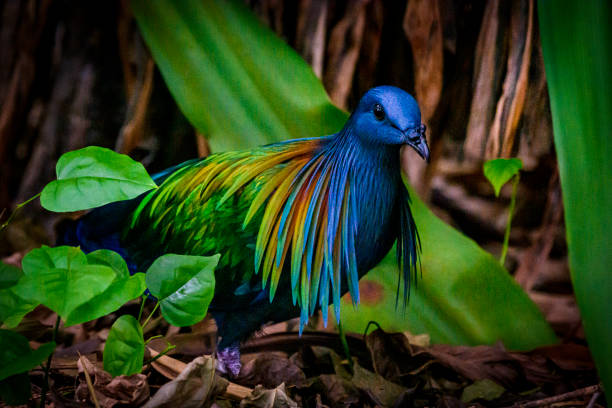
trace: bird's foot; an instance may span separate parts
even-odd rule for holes
[[[236,344],[217,351],[217,370],[222,373],[227,374],[233,378],[237,377],[241,369],[240,353],[239,346]]]

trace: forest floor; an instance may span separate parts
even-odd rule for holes
[[[327,331],[307,331],[300,337],[292,329],[296,325],[291,321],[266,327],[242,346],[242,368],[238,376],[231,378],[215,370],[214,347],[216,336],[214,321],[208,318],[195,326],[181,329],[170,326],[161,318],[154,318],[145,328],[145,337],[164,335],[148,343],[145,358],[145,366],[141,374],[113,378],[103,370],[102,352],[109,329],[116,316],[112,314],[95,321],[60,329],[57,339],[58,346],[51,365],[47,406],[58,407],[96,406],[105,407],[137,406],[158,407],[208,406],[275,407],[334,407],[338,406],[391,407],[409,406],[420,407],[606,407],[605,399],[588,349],[582,341],[574,340],[525,352],[510,352],[500,345],[470,347],[429,344],[428,335],[413,336],[408,333],[386,333],[372,324],[367,335],[347,334],[351,359],[346,357],[338,334]],[[32,347],[50,340],[56,315],[41,305],[28,315],[18,330],[31,340]],[[44,377],[42,368],[30,371],[33,396],[28,406],[38,406]],[[134,300],[115,313],[138,314],[139,304]],[[166,355],[157,356],[167,345],[166,340],[177,346]]]

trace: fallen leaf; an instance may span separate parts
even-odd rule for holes
[[[240,402],[240,407],[243,408],[249,407],[260,408],[296,408],[298,407],[297,403],[288,396],[284,383],[281,383],[279,386],[273,389],[266,389],[261,386],[257,386],[250,395]]]
[[[359,391],[350,381],[336,374],[322,374],[314,384],[315,389],[319,389],[325,398],[326,402],[335,407],[340,406],[351,406],[358,403],[361,400]]]
[[[389,407],[404,406],[408,401],[411,391],[407,388],[387,380],[377,374],[363,368],[355,363],[353,367],[354,373],[352,383],[360,390],[369,396],[374,403],[381,406]]]
[[[273,388],[279,386],[280,382],[289,385],[298,385],[304,382],[306,377],[303,371],[296,363],[280,353],[260,353],[253,359],[244,364],[237,379],[239,383],[252,386],[261,385],[266,388]]]
[[[122,375],[113,378],[110,374],[99,368],[84,356],[81,356],[77,362],[79,373],[78,377],[79,381],[75,394],[75,400],[80,403],[92,402],[89,388],[86,381],[85,370],[91,378],[96,398],[100,406],[104,408],[108,408],[120,405],[124,405],[137,406],[143,403],[149,396],[149,386],[146,375],[140,374],[136,374],[129,376]]]
[[[163,385],[155,394],[144,406],[145,408],[168,407],[178,407],[189,408],[202,407],[206,402],[211,400],[216,396],[225,392],[229,382],[217,375],[215,371],[215,363],[213,359],[207,356],[202,356],[191,361],[179,375],[173,380]]]
[[[467,403],[473,401],[477,399],[483,399],[489,401],[499,398],[505,391],[504,387],[503,387],[491,380],[487,379],[483,379],[477,381],[470,385],[464,388],[461,398],[461,402]]]

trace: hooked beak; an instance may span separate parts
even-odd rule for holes
[[[406,143],[412,147],[421,157],[429,163],[430,159],[430,153],[425,134],[426,126],[422,124],[415,129],[411,129],[405,132],[406,137],[407,141]]]

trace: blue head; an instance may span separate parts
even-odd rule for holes
[[[425,126],[421,122],[421,114],[416,100],[408,93],[396,87],[390,86],[380,86],[371,89],[362,97],[347,126],[352,126],[352,132],[368,145],[380,145],[393,146],[410,145],[423,158],[429,161],[429,150],[425,135]]]

